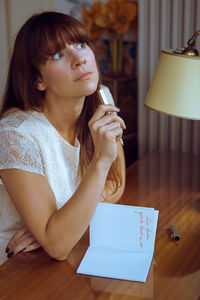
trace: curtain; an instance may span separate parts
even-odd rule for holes
[[[138,153],[139,157],[152,150],[173,150],[196,154],[200,153],[200,121],[196,121],[186,120],[174,117],[167,116],[150,110],[144,106],[144,100],[154,73],[160,54],[161,49],[170,48],[174,49],[186,46],[187,42],[200,27],[200,0],[138,0],[139,8],[138,43]],[[200,38],[197,38],[196,48],[200,51]]]

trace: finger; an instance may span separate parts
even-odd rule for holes
[[[10,258],[17,253],[21,251],[27,246],[35,241],[35,240],[32,235],[29,232],[15,242],[15,244],[10,248],[8,252],[7,257]]]
[[[13,250],[22,240],[30,237],[31,236],[33,235],[28,231],[26,231],[23,235],[19,236],[18,237],[16,240],[16,236],[13,240],[12,238],[12,245],[10,246],[10,250]]]
[[[19,246],[18,244],[18,247],[13,250],[9,251],[7,257],[10,258],[16,254],[21,251],[24,252],[28,252],[32,251],[41,247],[35,240],[34,242],[33,242],[27,246],[23,248],[21,247],[23,247],[23,243],[22,242]],[[25,242],[24,246],[26,244]]]
[[[25,234],[29,231],[28,230],[26,226],[24,226],[18,230],[12,237],[8,244],[7,243],[7,247],[9,250],[12,249],[16,241],[20,238]]]
[[[35,238],[29,233],[28,233],[16,241],[12,248],[9,250],[11,251],[15,252],[13,253],[15,254],[21,251],[25,248],[27,247],[34,242],[35,242]]]
[[[115,123],[115,122],[119,123],[122,128],[122,129],[126,129],[126,126],[122,118],[114,114],[108,114],[110,115],[106,115],[100,119],[94,122],[91,126],[91,130],[94,130],[95,131],[100,127],[104,126],[108,124]]]
[[[116,112],[116,113],[120,111],[120,109],[113,105],[99,105],[93,116],[89,122],[88,124],[91,124],[96,121],[103,117],[106,113],[111,112]]]
[[[122,137],[123,131],[118,122],[114,122],[114,123],[109,124],[100,128],[99,130],[99,134],[102,136],[103,136],[108,140],[112,140],[110,141],[115,142],[116,138],[118,138]]]
[[[115,140],[117,140],[117,141],[121,138],[123,134],[123,129],[122,131],[121,127],[117,127],[119,128],[115,128],[110,132],[115,136]]]
[[[33,243],[29,245],[21,251],[25,252],[29,252],[32,251],[41,247],[41,245],[36,242],[33,242]]]
[[[99,122],[106,122],[107,124],[113,122],[119,122],[121,127],[124,129],[126,129],[126,126],[124,120],[119,116],[115,114],[110,114],[108,115],[107,115],[99,120]]]
[[[99,128],[99,131],[102,132],[109,131],[113,131],[115,129],[120,129],[122,130],[121,126],[119,122],[112,122],[112,123],[105,125]]]

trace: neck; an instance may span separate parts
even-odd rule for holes
[[[77,121],[81,113],[84,103],[84,98],[80,98],[82,99],[66,99],[63,101],[58,101],[57,99],[53,101],[46,101],[46,104],[44,110],[44,114],[51,123],[63,138],[68,142],[73,145],[75,144],[76,133],[77,129]]]

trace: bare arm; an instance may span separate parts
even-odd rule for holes
[[[7,254],[9,251],[9,257],[21,251],[26,252],[28,252],[36,249],[40,247],[40,244],[37,243],[34,237],[30,231],[27,227],[28,226],[24,226],[18,230],[14,235],[9,242],[7,246]],[[108,202],[115,203],[119,200],[124,190],[125,184],[125,167],[124,154],[122,146],[120,142],[118,142],[118,159],[120,164],[121,174],[122,185],[118,188],[116,192],[114,193],[107,188],[104,187],[103,197],[102,201]]]
[[[121,175],[121,179],[122,183],[120,187],[118,188],[116,192],[112,193],[112,191],[108,188],[104,188],[103,197],[104,198],[103,201],[111,203],[114,203],[118,202],[122,195],[124,191],[125,185],[125,162],[124,153],[122,145],[120,141],[119,140],[117,144],[118,150],[118,158],[120,166]]]
[[[89,124],[95,148],[94,156],[77,190],[71,198],[61,209],[57,210],[55,197],[47,181],[43,176],[15,169],[5,170],[1,171],[0,174],[7,190],[17,209],[25,223],[39,244],[53,257],[57,259],[62,260],[66,258],[73,247],[83,234],[88,226],[97,204],[101,199],[101,195],[103,191],[107,175],[110,167],[117,154],[116,138],[122,134],[122,128],[125,128],[123,121],[117,116],[104,116],[106,111],[117,111],[113,107],[107,106],[101,106],[94,115]]]

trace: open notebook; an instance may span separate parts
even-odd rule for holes
[[[106,203],[99,203],[90,224],[90,245],[85,254],[77,270],[77,273],[105,277],[128,280],[145,282],[147,277],[153,256],[157,223],[158,217],[158,211],[153,208],[140,207]]]

